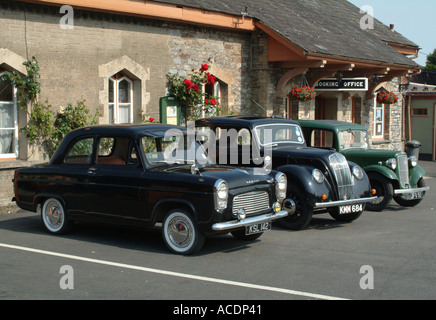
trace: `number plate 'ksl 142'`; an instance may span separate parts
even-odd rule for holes
[[[259,233],[271,230],[271,222],[265,222],[263,223],[255,224],[247,226],[245,234],[247,235]]]

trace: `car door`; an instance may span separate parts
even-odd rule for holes
[[[142,201],[144,189],[142,185],[143,177],[143,169],[140,160],[137,156],[135,145],[133,139],[126,137],[121,137],[101,136],[97,140],[96,162],[89,168],[88,173],[89,178],[88,191],[92,199],[90,215],[105,217],[109,219],[120,219],[133,221],[146,218],[146,207]]]
[[[85,136],[71,142],[62,164],[57,165],[53,174],[53,180],[58,182],[51,185],[52,193],[61,195],[65,201],[67,211],[71,214],[83,214],[89,212],[92,199],[87,191],[87,186],[89,182],[89,178],[88,171],[92,163],[94,144],[94,136]]]

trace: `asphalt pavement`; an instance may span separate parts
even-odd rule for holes
[[[0,300],[34,299],[39,300],[78,299],[165,300],[173,302],[163,307],[168,313],[181,312],[182,308],[175,310],[175,305],[201,306],[204,300],[217,303],[207,311],[216,315],[217,310],[224,312],[229,300],[238,306],[226,310],[235,313],[242,310],[241,304],[255,306],[252,311],[257,312],[268,301],[347,299],[356,300],[436,300],[436,202],[436,162],[420,161],[426,172],[426,183],[430,188],[422,202],[414,208],[404,208],[393,202],[384,212],[364,212],[360,218],[351,223],[339,223],[326,214],[316,215],[306,230],[298,231],[283,230],[276,226],[254,242],[244,242],[227,235],[207,239],[202,251],[192,256],[180,256],[169,253],[163,242],[160,229],[138,230],[92,224],[79,224],[73,233],[63,236],[50,235],[44,231],[40,219],[36,214],[24,211],[8,214],[0,214]],[[279,311],[285,311],[286,305],[280,304]],[[198,311],[201,309],[186,309],[186,311]]]

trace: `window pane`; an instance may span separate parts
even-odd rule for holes
[[[319,130],[315,129],[312,133],[311,138],[311,146],[316,147],[332,148],[333,146],[333,132],[326,130]]]
[[[111,105],[111,102],[108,106],[108,113],[109,123],[111,124],[115,122],[114,111],[114,104],[112,103]]]
[[[120,104],[119,107],[119,123],[130,123],[130,104]]]
[[[0,101],[7,102],[13,101],[13,89],[12,85],[8,84],[2,80],[0,75]]]
[[[428,115],[428,108],[412,108],[412,116],[420,116],[427,117]]]
[[[107,137],[108,138],[102,138],[99,140],[98,151],[98,156],[110,156],[113,151],[113,149],[115,140],[116,139]]]
[[[15,153],[14,143],[14,131],[13,129],[9,130],[0,129],[0,154],[8,154]]]
[[[65,158],[65,162],[68,163],[89,164],[91,163],[93,147],[93,138],[87,138],[78,141],[75,143],[68,153],[67,157]]]
[[[121,103],[130,103],[130,83],[128,80],[124,79],[120,81],[119,84],[118,89],[119,87],[118,96],[118,101]]]
[[[113,103],[115,99],[114,96],[114,81],[113,79],[109,79],[109,103]]]
[[[0,101],[0,128],[7,128],[9,129],[14,128],[15,123],[14,114],[14,104],[12,103],[1,103]]]

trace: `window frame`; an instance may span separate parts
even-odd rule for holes
[[[13,140],[11,143],[15,152],[11,153],[0,153],[0,159],[18,159],[19,155],[18,129],[18,119],[17,96],[17,91],[15,86],[12,86],[12,101],[0,101],[0,105],[4,105],[8,106],[8,105],[12,107],[12,113],[14,118],[13,123],[14,127],[4,127],[6,128],[0,127],[0,131],[7,130],[13,130]],[[0,78],[7,72],[5,71],[0,71]]]
[[[411,117],[429,117],[429,108],[427,107],[412,107],[411,113]],[[425,114],[415,114],[414,111],[417,110],[425,110]]]
[[[380,104],[375,101],[374,107],[373,124],[373,137],[371,137],[375,140],[383,140],[385,137],[385,111],[386,109],[385,104]],[[381,121],[377,121],[377,110],[381,110]],[[377,127],[376,127],[379,123],[381,126],[381,134],[377,135]]]
[[[111,124],[120,124],[133,123],[133,96],[134,84],[133,80],[128,77],[124,75],[120,76],[114,75],[109,78],[108,97],[108,122]],[[119,92],[120,91],[119,87],[120,83],[125,80],[129,83],[130,89],[128,90],[129,100],[131,102],[119,102]],[[128,122],[120,122],[120,106],[127,105],[129,110],[129,117]],[[113,85],[113,102],[111,102],[111,94],[110,90],[111,82]],[[110,109],[112,105],[112,110]]]

